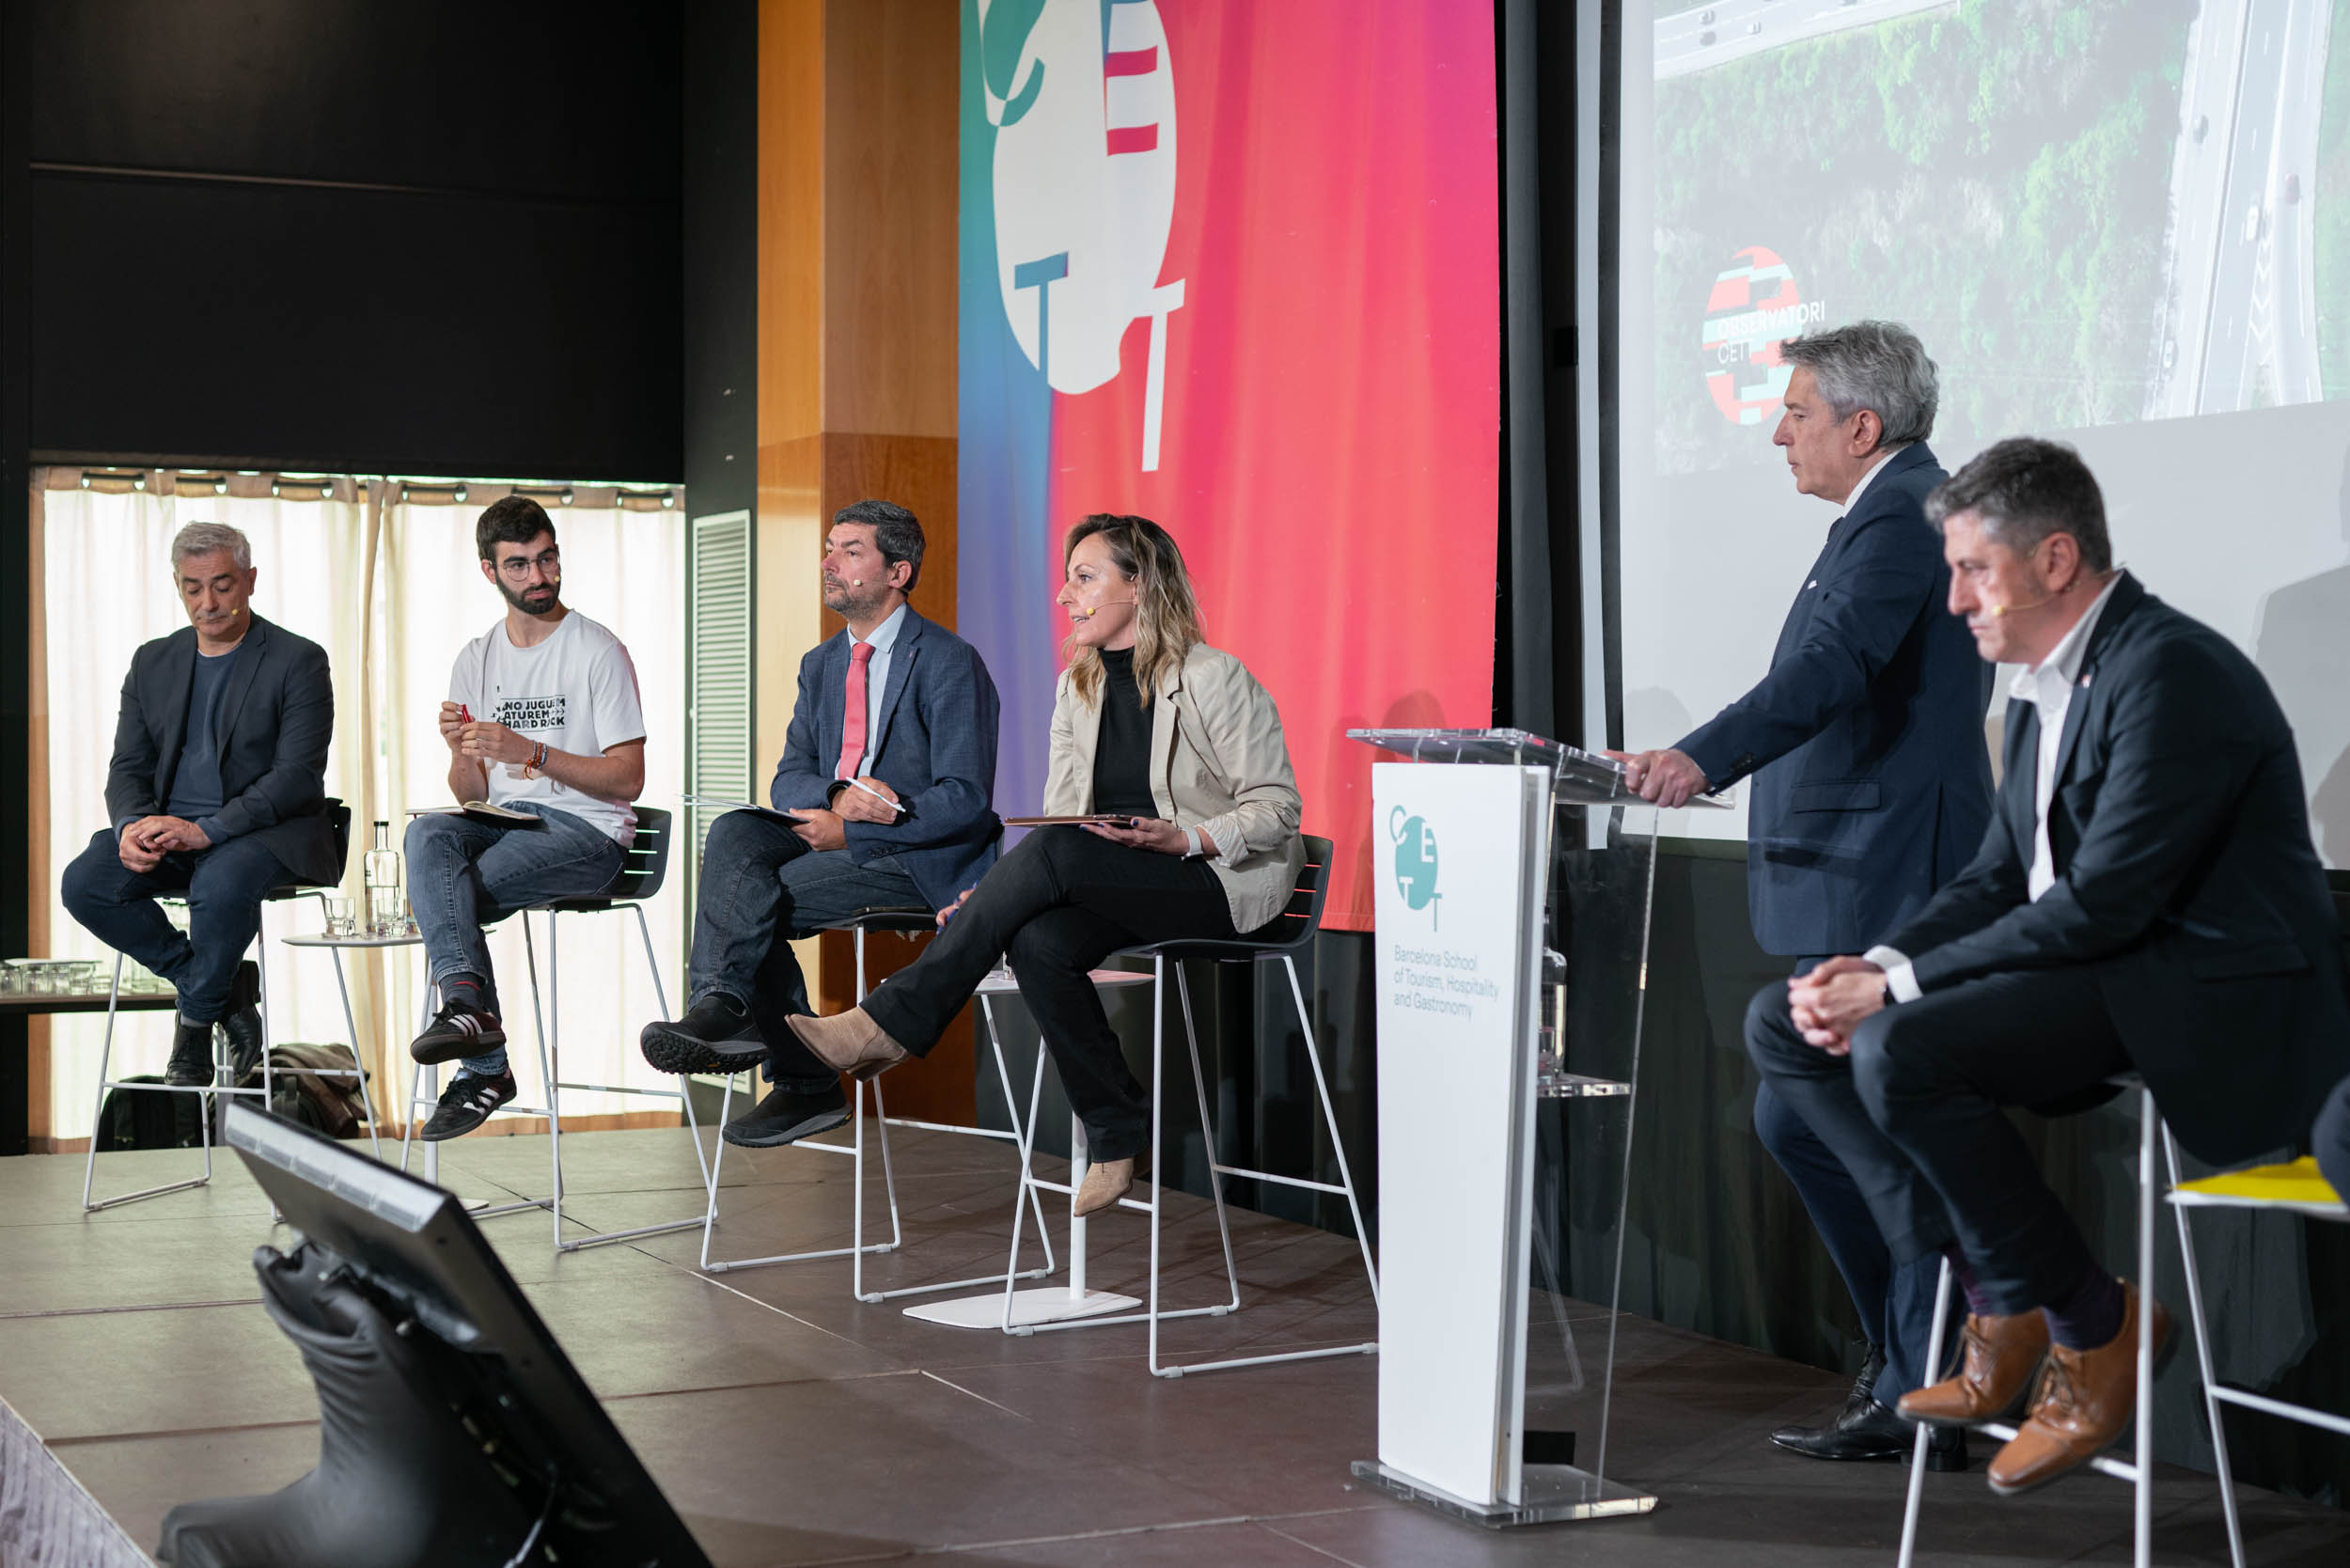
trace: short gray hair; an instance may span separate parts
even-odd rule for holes
[[[241,529],[215,522],[197,522],[186,525],[176,534],[171,546],[171,559],[176,570],[182,561],[192,557],[226,551],[231,554],[239,570],[250,570],[252,565],[249,541]]]
[[[1835,329],[1783,340],[1779,348],[1782,361],[1811,371],[1816,386],[1840,423],[1862,408],[1877,414],[1883,427],[1880,447],[1888,451],[1930,437],[1938,403],[1938,369],[1913,331],[1897,322],[1865,319]]]
[[[1976,514],[1985,537],[2021,556],[2029,556],[2047,537],[2060,532],[2071,535],[2078,544],[2083,565],[2092,572],[2103,573],[2112,567],[2112,553],[2099,485],[2075,448],[2060,442],[2015,436],[1990,446],[1928,494],[1925,516],[1939,531],[1950,515],[1966,511]]]

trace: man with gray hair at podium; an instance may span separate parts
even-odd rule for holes
[[[1963,626],[1943,611],[1950,577],[1922,503],[1946,475],[1926,445],[1938,404],[1937,368],[1914,333],[1895,322],[1864,321],[1781,344],[1792,371],[1776,433],[1797,490],[1842,510],[1797,591],[1765,675],[1751,690],[1670,748],[1620,756],[1642,796],[1669,808],[1752,776],[1747,857],[1750,921],[1763,950],[1793,959],[1798,976],[1831,953],[1856,951],[1916,913],[1976,847],[1989,817],[1992,788],[1983,729],[1991,681]],[[1766,1080],[1758,1085],[1753,1120],[1762,1141],[1795,1186],[1852,1295],[1867,1342],[1862,1368],[1840,1415],[1825,1426],[1790,1425],[1772,1434],[1780,1447],[1822,1460],[1893,1459],[1907,1452],[1914,1430],[1892,1406],[1923,1381],[1935,1278],[1931,1263],[1898,1270],[1848,1170]],[[1964,1432],[1937,1435],[1932,1467],[1964,1467]]]

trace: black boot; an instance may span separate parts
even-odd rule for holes
[[[186,1087],[210,1084],[213,1078],[213,1023],[195,1024],[179,1017],[172,1048],[164,1076],[168,1085]]]
[[[640,1031],[640,1047],[649,1063],[661,1071],[681,1074],[721,1072],[730,1074],[758,1066],[767,1056],[767,1047],[747,1008],[731,996],[714,992],[690,1007],[681,1019],[650,1023]]]
[[[261,1014],[257,1007],[247,1007],[243,1010],[225,1015],[219,1024],[229,1044],[232,1081],[241,1085],[249,1077],[258,1076],[265,1045]]]

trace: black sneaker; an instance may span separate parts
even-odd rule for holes
[[[730,997],[714,993],[692,1006],[682,1017],[673,1021],[656,1021],[643,1027],[639,1044],[648,1062],[660,1071],[676,1074],[741,1072],[760,1064],[768,1053],[750,1012]]]
[[[494,1014],[460,1002],[446,1002],[426,1029],[411,1044],[411,1056],[417,1063],[431,1064],[483,1055],[507,1042],[499,1019]]]
[[[726,1141],[738,1147],[762,1148],[782,1146],[844,1124],[848,1119],[846,1094],[837,1083],[822,1091],[800,1092],[778,1086],[771,1090],[757,1105],[727,1123],[721,1132]]]
[[[214,1075],[213,1039],[214,1025],[211,1023],[196,1024],[177,1020],[173,1044],[164,1075],[165,1084],[185,1087],[211,1084]]]
[[[496,1109],[516,1098],[517,1085],[509,1071],[493,1076],[460,1074],[441,1095],[436,1110],[420,1130],[419,1137],[426,1141],[441,1141],[464,1135],[479,1127]]]

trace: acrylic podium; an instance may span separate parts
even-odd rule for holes
[[[1378,1455],[1353,1467],[1368,1484],[1449,1514],[1492,1527],[1648,1513],[1655,1497],[1610,1477],[1607,1439],[1658,810],[1631,792],[1617,762],[1520,730],[1354,729],[1349,736],[1409,760],[1373,764],[1382,1288]],[[1578,1350],[1575,1328],[1600,1346]]]

